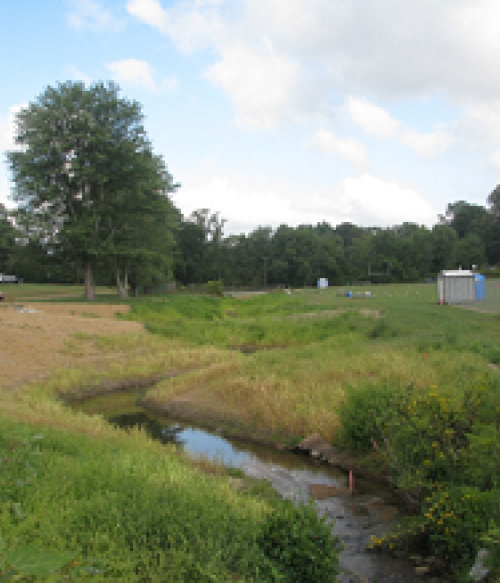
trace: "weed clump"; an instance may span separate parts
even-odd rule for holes
[[[339,562],[338,557],[342,547],[339,539],[331,534],[331,526],[317,516],[315,509],[312,504],[295,507],[287,501],[276,505],[275,510],[267,518],[262,525],[257,540],[260,547],[281,581],[292,583],[334,583],[337,579]]]
[[[424,389],[413,386],[368,385],[360,389],[351,389],[341,407],[340,414],[342,425],[339,437],[345,446],[359,452],[368,452],[371,448],[384,464],[396,485],[405,495],[410,515],[391,536],[374,540],[372,547],[389,549],[404,548],[444,558],[447,568],[459,570],[469,569],[481,544],[481,537],[489,532],[496,533],[500,523],[500,509],[497,504],[500,493],[500,385],[491,381],[449,391],[440,390],[434,385]]]

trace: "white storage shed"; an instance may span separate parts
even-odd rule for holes
[[[475,273],[469,270],[451,270],[443,271],[438,275],[437,284],[438,302],[441,304],[447,304],[460,303],[470,301],[475,301],[476,297],[475,280]]]

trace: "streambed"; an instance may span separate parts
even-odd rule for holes
[[[342,583],[370,582],[389,583],[428,581],[433,580],[425,575],[416,575],[414,566],[405,561],[366,551],[365,547],[372,535],[381,536],[389,531],[398,520],[399,514],[395,499],[391,492],[379,485],[356,478],[354,494],[348,492],[348,475],[339,469],[321,463],[311,457],[235,439],[224,437],[217,432],[199,428],[192,424],[182,423],[144,411],[136,402],[145,392],[129,390],[72,402],[70,407],[86,413],[102,415],[111,423],[124,428],[139,426],[145,429],[151,437],[165,443],[174,443],[191,454],[202,455],[220,460],[227,466],[240,469],[249,477],[267,480],[282,497],[295,500],[307,500],[314,497],[318,513],[332,519],[333,531],[342,541],[344,548],[340,556],[341,574],[338,581]]]

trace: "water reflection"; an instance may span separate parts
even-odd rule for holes
[[[138,393],[131,391],[117,393],[93,398],[70,404],[75,409],[93,415],[101,415],[111,423],[124,429],[136,427],[142,428],[154,439],[164,444],[172,442],[190,453],[218,459],[226,465],[244,470],[256,463],[277,466],[298,474],[312,484],[317,483],[332,485],[346,485],[346,475],[341,470],[315,462],[311,458],[246,441],[232,438],[225,438],[215,431],[201,429],[188,424],[182,424],[167,418],[150,414],[137,406]]]
[[[136,410],[108,417],[109,422],[124,429],[130,429],[134,427],[142,428],[154,439],[164,443],[174,443],[192,454],[205,456],[209,458],[216,458],[228,466],[244,469],[258,461],[262,463],[279,466],[298,473],[310,483],[344,484],[346,480],[345,474],[337,469],[314,463],[311,459],[305,456],[300,456],[256,444],[234,439],[229,440],[214,432],[172,422],[167,419],[153,416],[143,411]]]
[[[184,440],[179,436],[183,432],[183,428],[177,425],[170,425],[166,426],[144,412],[131,412],[112,416],[107,419],[113,425],[126,429],[130,429],[134,427],[138,427],[145,430],[152,438],[159,441],[164,444],[169,443],[173,443],[179,446],[183,446]]]

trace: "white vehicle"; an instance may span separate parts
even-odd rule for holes
[[[0,283],[20,283],[21,280],[14,275],[10,275],[2,274],[0,272]]]

